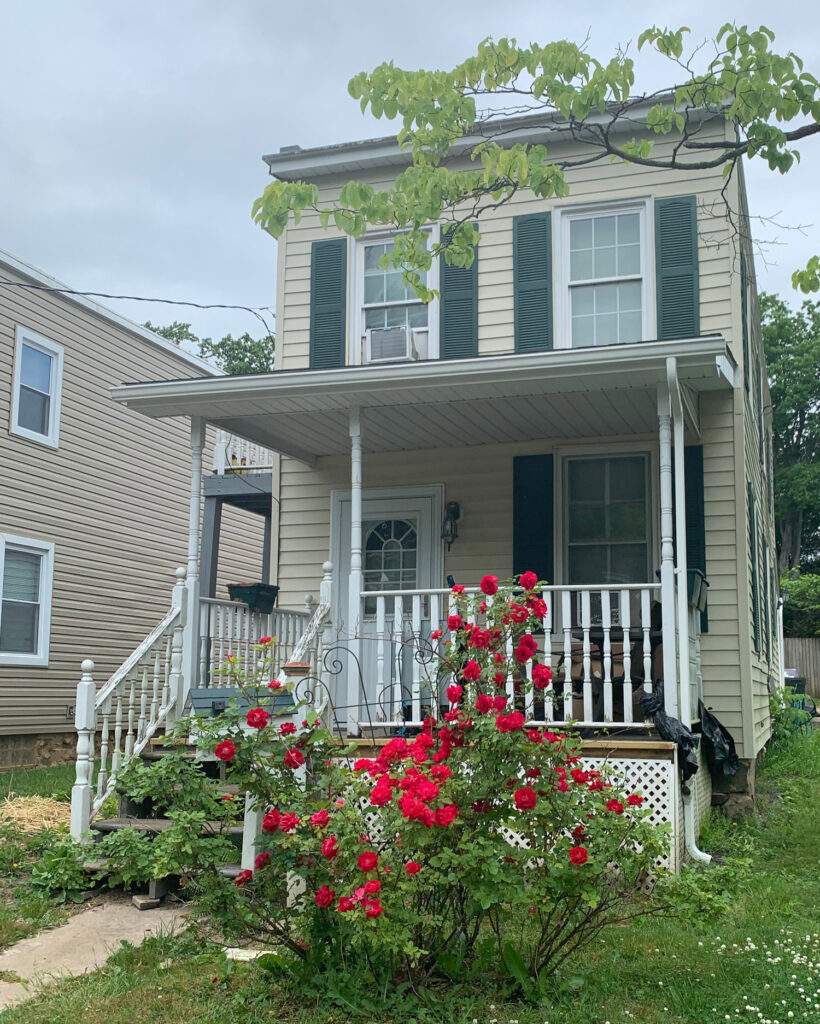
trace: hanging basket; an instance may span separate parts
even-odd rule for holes
[[[267,614],[273,610],[279,590],[279,586],[261,583],[239,583],[226,585],[232,601],[246,604],[251,611]]]

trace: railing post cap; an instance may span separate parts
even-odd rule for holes
[[[333,570],[333,563],[329,560],[324,562],[322,568],[324,575],[331,575]]]
[[[89,675],[93,672],[94,668],[94,662],[89,659],[84,659],[81,664],[81,670],[83,674]]]
[[[175,577],[178,581],[182,582],[186,579],[187,571],[185,567],[181,566],[176,569],[175,573]]]

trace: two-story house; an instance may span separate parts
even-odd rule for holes
[[[769,404],[748,232],[738,237],[732,223],[747,223],[741,169],[727,184],[719,169],[669,172],[649,167],[600,163],[569,171],[570,196],[542,201],[524,193],[481,217],[475,263],[467,270],[437,260],[427,281],[441,296],[425,306],[379,258],[392,246],[391,232],[375,231],[357,239],[322,229],[316,214],[288,226],[279,243],[277,372],[249,377],[136,384],[114,390],[116,402],[151,417],[188,416],[195,435],[208,422],[282,455],[272,554],[282,607],[301,607],[304,591],[321,592],[322,643],[340,642],[342,656],[313,665],[329,695],[329,711],[348,736],[377,736],[417,724],[444,701],[424,650],[455,601],[447,580],[474,587],[486,572],[504,578],[532,569],[546,582],[547,619],[540,645],[556,676],[550,696],[525,707],[532,722],[566,722],[617,737],[619,757],[667,758],[648,727],[638,698],[662,681],[666,711],[697,731],[700,697],[733,734],[751,788],[754,763],[769,735],[768,693],[778,663]],[[265,159],[273,177],[318,183],[321,203],[332,202],[350,177],[384,186],[408,158],[392,137],[308,150],[290,146]],[[711,791],[704,769],[682,804],[677,781],[664,783],[668,819],[684,818],[691,837]],[[198,678],[204,686],[217,656],[230,649],[221,627],[202,626]],[[538,141],[539,127],[525,119],[510,126],[509,139]],[[718,117],[706,130],[721,138],[731,129]],[[195,493],[190,521],[198,527],[200,494]],[[654,144],[662,150],[675,144],[671,135]],[[431,244],[443,226],[430,224]]]
[[[180,420],[158,425],[110,401],[110,388],[128,379],[215,378],[219,372],[206,362],[86,297],[69,293],[67,286],[0,250],[0,656],[0,767],[73,760],[76,747],[75,716],[76,691],[82,659],[94,659],[98,678],[107,679],[167,612],[175,569],[186,566],[190,460],[188,426]],[[227,598],[224,583],[260,577],[264,530],[259,515],[243,507],[225,505],[218,593]],[[218,488],[230,474],[231,450],[226,437],[216,447],[212,430],[205,455],[208,467],[218,470],[208,484]],[[164,661],[156,661],[156,676],[164,671]]]

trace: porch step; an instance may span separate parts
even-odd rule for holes
[[[90,827],[94,831],[102,833],[131,829],[152,835],[156,835],[172,827],[175,823],[172,819],[162,818],[142,818],[122,816],[92,822]],[[223,823],[218,821],[209,821],[203,823],[200,835],[242,835],[243,829],[241,824],[231,825],[225,828]]]

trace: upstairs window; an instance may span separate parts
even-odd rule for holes
[[[558,303],[563,305],[563,336],[558,339],[559,346],[579,348],[634,343],[653,335],[651,324],[654,317],[653,283],[649,277],[650,247],[648,238],[646,204],[620,205],[588,211],[567,211],[562,213],[561,251],[559,259],[559,274],[562,285]]]
[[[18,327],[16,337],[11,432],[20,436],[53,447],[58,447],[63,361],[63,351],[62,347],[24,328]]]
[[[0,534],[0,665],[48,665],[48,656],[54,547],[51,543],[8,535]]]
[[[356,319],[353,337],[359,339],[359,351],[353,353],[355,361],[376,363],[430,358],[437,356],[437,332],[430,330],[435,318],[432,304],[421,302],[412,287],[405,285],[401,269],[381,267],[381,259],[394,249],[392,238],[381,237],[361,240],[358,247],[358,261]],[[437,287],[437,273],[432,269],[428,274],[421,273],[422,282],[433,288]]]

